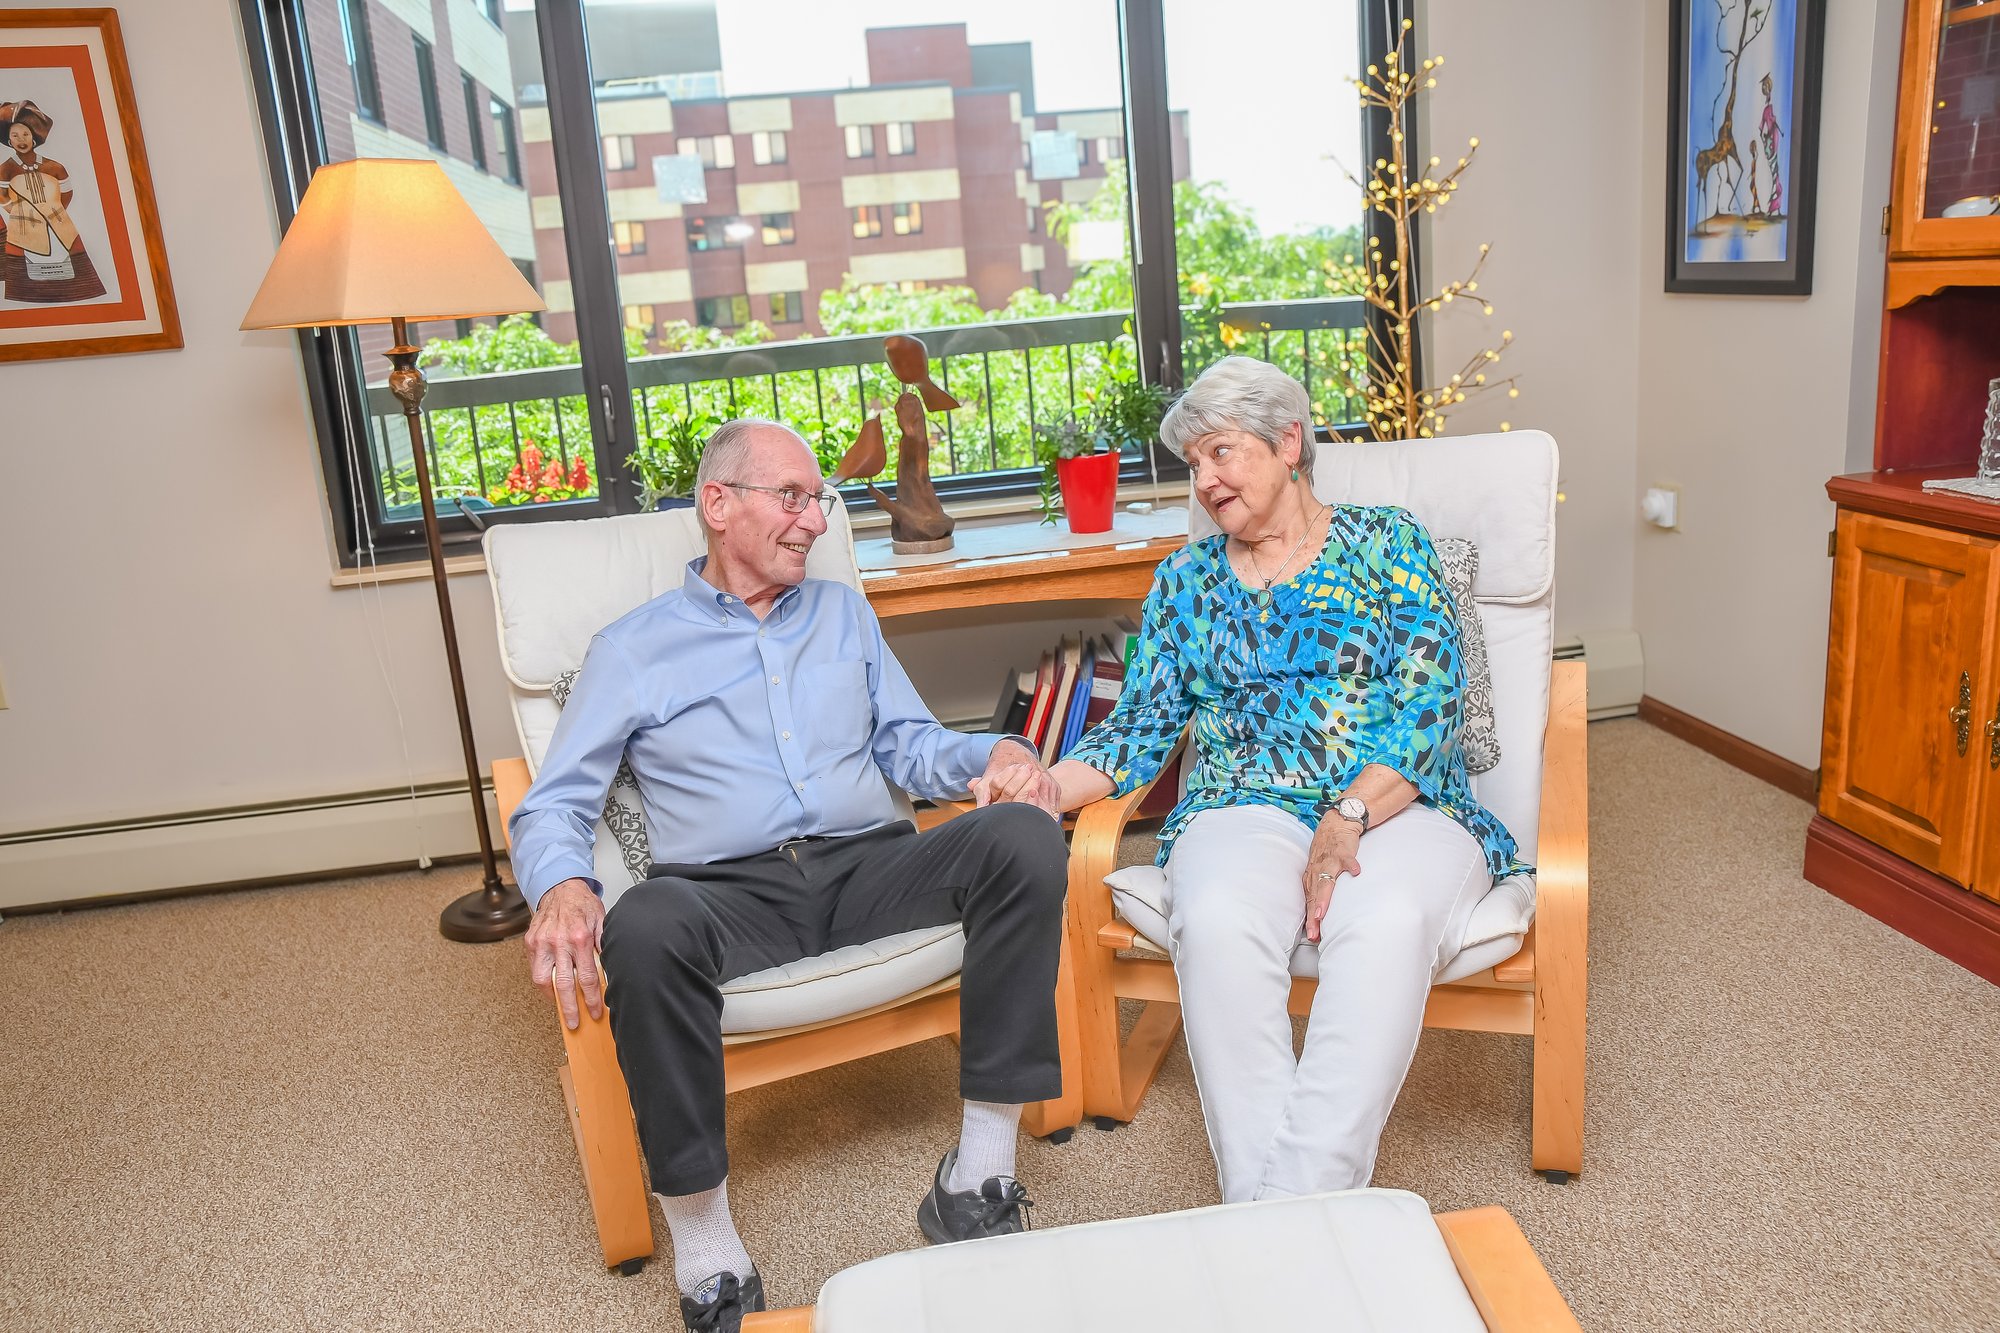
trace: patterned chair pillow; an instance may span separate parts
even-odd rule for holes
[[[603,819],[618,844],[622,862],[635,883],[646,879],[652,860],[637,784],[628,763],[622,758],[606,797]],[[566,706],[580,667],[561,674],[551,687],[550,693],[560,709]]]
[[[1459,622],[1465,675],[1459,744],[1467,774],[1483,773],[1498,765],[1501,757],[1495,722],[1495,708],[1489,662],[1480,614],[1471,589],[1480,564],[1477,545],[1464,538],[1439,538],[1434,543]]]

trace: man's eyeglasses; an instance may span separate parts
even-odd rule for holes
[[[808,492],[795,487],[774,487],[740,483],[722,483],[733,488],[767,493],[776,495],[783,510],[794,514],[803,512],[809,502],[816,499],[824,514],[830,514],[832,508],[839,498],[836,492],[830,489],[823,489],[817,492]]]

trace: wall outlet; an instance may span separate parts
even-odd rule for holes
[[[1653,486],[1648,488],[1642,500],[1641,508],[1642,516],[1648,523],[1663,529],[1674,530],[1679,528],[1680,502],[1680,491],[1678,487],[1666,486]]]

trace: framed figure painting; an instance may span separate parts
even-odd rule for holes
[[[179,348],[181,334],[152,186],[116,13],[109,9],[0,9],[0,261],[0,362]]]
[[[1665,288],[1668,292],[1794,295],[1810,294],[1825,0],[1670,0],[1671,46]]]

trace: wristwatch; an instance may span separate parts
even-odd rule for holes
[[[1346,796],[1337,800],[1332,807],[1334,813],[1358,824],[1364,834],[1368,831],[1370,819],[1366,804],[1360,797]]]

